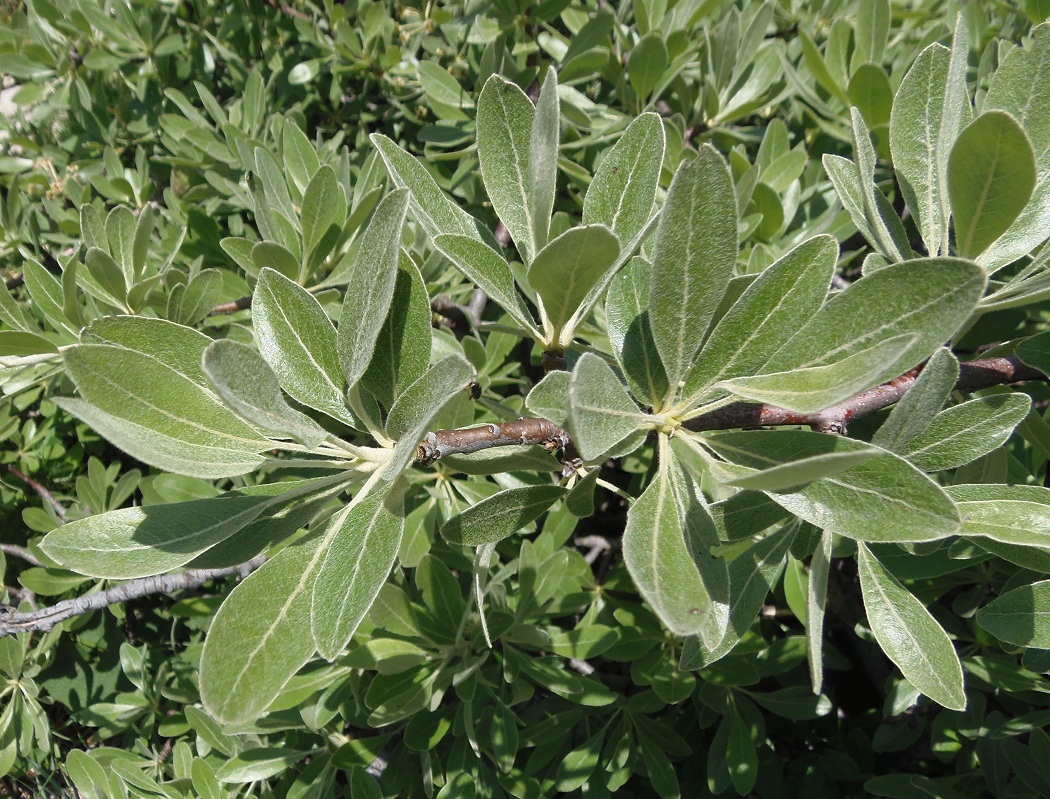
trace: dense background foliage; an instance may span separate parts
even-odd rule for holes
[[[262,552],[296,555],[347,502],[339,484],[277,506],[226,541],[155,568],[127,561],[64,569],[54,529],[108,511],[218,497],[257,513],[276,461],[219,476],[152,461],[69,396],[91,394],[88,356],[139,334],[103,318],[122,313],[171,321],[171,350],[221,341],[252,345],[265,313],[312,295],[326,315],[347,328],[358,259],[384,253],[379,219],[404,219],[410,192],[394,190],[400,147],[425,159],[430,176],[501,245],[533,259],[491,184],[486,189],[479,107],[513,82],[535,102],[560,97],[561,129],[550,239],[603,214],[583,201],[612,146],[629,136],[667,143],[654,168],[662,204],[682,163],[698,164],[735,195],[740,247],[719,318],[757,275],[818,234],[838,243],[837,290],[917,254],[959,254],[981,262],[954,274],[975,287],[960,316],[928,323],[934,350],[969,317],[952,348],[958,359],[1014,354],[1016,341],[1047,329],[1047,203],[1050,196],[1050,34],[1042,28],[1050,3],[835,0],[433,3],[163,0],[6,0],[0,9],[3,128],[0,147],[0,515],[6,602],[25,610],[101,590],[108,580],[178,568],[230,568]],[[412,489],[393,575],[345,653],[338,639],[291,678],[265,713],[228,712],[226,726],[202,708],[199,675],[206,630],[237,579],[219,579],[188,591],[151,595],[67,620],[53,630],[0,638],[0,791],[15,796],[157,797],[600,796],[1050,796],[1050,632],[1035,613],[1050,608],[1047,500],[1024,492],[1026,518],[995,539],[940,536],[867,546],[777,513],[732,540],[722,516],[717,553],[748,578],[746,608],[714,656],[669,626],[658,592],[640,596],[619,547],[629,505],[648,486],[675,482],[638,435],[561,501],[555,458],[538,447],[481,463],[443,459],[411,472]],[[379,316],[374,330],[412,343],[396,353],[392,383],[351,363],[384,411],[432,361],[472,371],[474,396],[458,389],[424,430],[515,420],[544,374],[544,350],[516,331],[530,311],[479,298],[427,221],[445,207],[413,198],[401,245],[392,242],[401,328]],[[1026,116],[989,113],[971,135],[973,152],[1004,139],[1009,187],[995,186],[995,215],[969,204],[955,181],[952,232],[970,231],[949,249],[948,214],[915,191],[916,164],[891,154],[904,77],[932,43],[964,85],[959,130],[977,105],[1012,110],[1020,99],[991,83],[1015,43],[1027,47],[1001,84],[1031,87]],[[1046,386],[1035,381],[1014,392],[995,386],[941,428],[898,450],[944,485],[1046,486],[1050,448]],[[526,490],[538,510],[480,561],[469,547],[471,520],[445,523],[498,491]],[[615,301],[560,327],[574,379],[602,382],[614,374],[593,352],[616,353]],[[911,672],[870,613],[880,591],[886,609],[929,607],[914,625],[961,657]],[[297,410],[284,433],[300,442],[317,436],[317,418],[350,441],[370,408],[325,406],[321,394],[291,392]],[[959,367],[940,349],[915,396],[941,410]],[[853,422],[849,435],[890,449],[886,425],[907,425],[884,410]],[[617,428],[595,445],[577,411],[581,452],[593,462],[637,431]],[[1035,584],[1029,604],[979,615],[998,596]],[[633,394],[645,400],[653,370],[619,362]],[[902,341],[889,356],[850,362],[861,376],[899,366]],[[783,402],[784,387],[744,380],[737,395]],[[233,344],[212,350],[215,379],[226,356],[248,370],[256,361]],[[697,478],[712,500],[729,496],[723,484],[753,473]],[[1046,338],[1029,339],[1026,362],[1046,372]],[[967,685],[914,685],[923,675],[952,672]],[[323,466],[303,460],[294,477],[325,480]],[[981,494],[952,493],[978,514]],[[485,627],[473,598],[485,580]],[[641,412],[612,377],[629,413]],[[833,469],[818,457],[811,480]]]

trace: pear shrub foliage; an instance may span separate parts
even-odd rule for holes
[[[12,278],[0,293],[0,371],[12,482],[56,461],[51,482],[76,486],[50,504],[24,512],[34,565],[20,583],[41,597],[76,596],[99,584],[267,560],[244,579],[150,612],[139,644],[127,606],[0,639],[0,667],[9,678],[0,725],[0,767],[27,780],[54,768],[84,796],[397,796],[713,795],[1037,796],[1050,786],[1046,725],[1050,638],[1050,443],[1044,379],[1050,371],[1050,31],[1037,1],[1009,10],[951,2],[910,13],[887,1],[473,5],[446,9],[317,3],[221,15],[225,28],[205,38],[193,12],[76,0],[72,14],[41,0],[6,14],[0,65],[20,84],[4,172],[3,257]],[[69,706],[73,744],[50,733],[48,707]],[[874,699],[843,685],[864,675]],[[1013,378],[978,378],[1006,363]],[[378,782],[363,768],[390,762]]]

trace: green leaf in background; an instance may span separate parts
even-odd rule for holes
[[[620,244],[616,236],[603,225],[589,225],[571,228],[553,240],[537,253],[528,270],[528,282],[541,298],[544,313],[549,323],[549,344],[555,348],[567,346],[572,334],[565,326],[594,285],[611,269],[620,252]]]
[[[676,173],[661,214],[653,256],[650,292],[650,323],[656,346],[666,371],[671,393],[676,392],[679,382],[690,368],[718,304],[732,275],[737,255],[737,219],[734,187],[727,164],[713,147],[704,144],[698,157],[680,167]]]
[[[806,626],[807,654],[810,669],[812,694],[819,695],[823,686],[823,659],[824,625],[828,584],[833,542],[833,534],[823,531],[815,548],[811,559],[807,589],[807,622]]]
[[[1025,364],[1050,376],[1050,331],[1023,339],[1015,349],[1015,353]]]
[[[967,704],[960,661],[948,636],[929,612],[862,544],[858,544],[858,561],[864,603],[869,624],[880,646],[915,688],[946,708],[963,711]]]
[[[1014,485],[974,484],[949,486],[946,490],[958,505],[964,521],[961,533],[967,536],[979,536],[1008,544],[1037,547],[1050,547],[1050,488],[1027,485]]]
[[[847,446],[839,450],[829,447],[828,451],[748,473],[723,482],[728,485],[749,490],[772,492],[783,491],[801,486],[836,474],[859,465],[879,455],[880,451],[874,447],[866,449]]]
[[[441,536],[450,543],[476,547],[495,543],[517,532],[536,519],[567,493],[564,487],[553,485],[537,485],[507,489],[492,495],[446,522],[441,529]]]
[[[301,220],[305,254],[311,253],[327,232],[330,226],[334,225],[341,228],[346,219],[346,196],[334,170],[329,165],[324,165],[315,172],[304,192],[302,205]]]
[[[253,297],[252,310],[255,337],[260,353],[276,374],[281,387],[296,401],[352,426],[357,423],[345,405],[346,383],[339,367],[335,328],[315,298],[305,290],[287,278],[272,270],[264,269],[260,274]]]
[[[548,68],[537,102],[530,135],[529,164],[529,213],[533,223],[533,235],[536,253],[544,248],[549,238],[549,228],[555,197],[560,134],[560,105],[557,76],[554,68]]]
[[[568,428],[581,457],[586,461],[593,461],[640,428],[644,418],[609,365],[601,358],[591,353],[585,353],[576,364],[571,374],[569,389],[569,407]]]
[[[977,611],[976,617],[979,625],[1000,640],[1013,645],[1041,649],[1050,649],[1050,579],[1031,584],[1020,586],[1006,592]]]
[[[633,120],[613,147],[607,152],[595,171],[584,200],[583,225],[604,224],[618,236],[624,247],[633,250],[635,238],[642,232],[651,217],[665,146],[663,124],[655,113],[645,113]]]
[[[280,774],[307,756],[310,752],[274,747],[262,747],[243,751],[221,765],[216,772],[216,777],[220,783],[247,783],[264,780]]]
[[[213,342],[203,353],[203,367],[216,393],[246,421],[268,432],[293,438],[310,448],[315,447],[328,437],[328,433],[309,417],[294,409],[285,401],[278,379],[268,364],[254,348],[231,340],[226,339]]]
[[[376,488],[369,496],[350,506],[331,521],[322,545],[326,552],[313,584],[310,618],[314,641],[321,656],[333,661],[347,643],[374,601],[396,559],[405,526],[405,518],[393,495]]]
[[[1002,111],[988,111],[977,117],[960,134],[952,150],[948,166],[948,186],[954,223],[956,245],[960,255],[972,258],[980,254],[1009,228],[1031,198],[1036,181],[1036,165],[1032,145],[1024,131],[1012,116]]]
[[[530,201],[530,152],[535,111],[532,103],[520,88],[494,74],[486,82],[478,99],[477,142],[482,176],[492,206],[511,235],[524,263],[530,264],[536,252],[536,232],[538,221],[532,217],[533,207]]]
[[[129,209],[123,206],[117,206],[106,217],[106,235],[109,245],[109,250],[124,276],[124,284],[129,287],[134,283],[136,276],[134,249],[136,226],[135,217]]]
[[[687,408],[695,404],[711,386],[720,380],[749,375],[765,364],[787,339],[815,313],[824,302],[834,270],[838,252],[837,243],[829,236],[819,236],[805,241],[764,271],[744,292],[717,324],[685,378],[681,407]]]
[[[363,235],[352,266],[341,312],[336,344],[340,363],[348,385],[352,389],[365,373],[371,361],[380,331],[391,305],[398,273],[402,232],[409,204],[409,193],[407,189],[399,189],[390,193],[379,203],[369,224]]]
[[[1016,392],[975,398],[937,413],[923,432],[912,438],[900,453],[924,471],[938,471],[962,466],[995,449],[1006,442],[1015,428],[1025,419],[1031,406],[1031,399],[1026,394]]]
[[[609,338],[613,353],[633,393],[648,404],[653,405],[668,392],[667,379],[654,342],[649,321],[650,264],[640,257],[636,257],[617,275],[610,285],[605,307]]]
[[[857,540],[880,542],[924,541],[944,538],[958,531],[961,523],[959,512],[947,494],[924,474],[906,461],[887,451],[856,466],[791,491],[771,491],[767,494],[785,509],[816,526]],[[871,446],[851,439],[801,430],[706,432],[702,437],[705,445],[732,463],[760,470],[833,451],[865,451]]]
[[[700,635],[706,648],[714,649],[724,636],[728,619],[727,597],[728,579],[722,562],[724,581],[706,580],[698,569],[697,559],[713,559],[709,552],[697,551],[704,539],[684,527],[680,514],[671,464],[662,461],[660,470],[642,494],[630,508],[623,538],[624,559],[635,585],[665,626],[676,635]],[[709,524],[713,534],[714,524],[705,507],[698,505],[703,510],[689,509],[698,515],[688,523],[697,528]]]
[[[892,409],[889,415],[870,440],[873,444],[893,452],[901,452],[913,438],[923,433],[948,399],[960,373],[958,361],[949,349],[942,347],[933,354],[914,383]]]
[[[720,381],[717,386],[746,399],[775,405],[802,413],[813,413],[837,404],[864,390],[880,383],[889,375],[898,373],[902,355],[912,348],[918,337],[917,333],[895,336],[868,348],[852,354],[832,364]]]
[[[642,102],[648,102],[651,93],[669,66],[669,56],[667,47],[660,33],[651,32],[642,37],[630,50],[627,71],[631,85]]]

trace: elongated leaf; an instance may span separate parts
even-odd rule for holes
[[[80,335],[84,343],[110,344],[139,352],[150,356],[163,363],[199,385],[206,387],[210,384],[202,369],[201,359],[205,349],[212,341],[209,337],[194,329],[162,319],[139,316],[110,316],[94,320]]]
[[[523,304],[515,287],[513,276],[505,259],[490,247],[474,238],[460,235],[438,235],[434,240],[435,246],[458,268],[527,331],[537,334],[535,321]]]
[[[650,94],[659,82],[669,64],[669,56],[667,47],[663,40],[663,36],[658,32],[651,32],[642,37],[631,50],[628,65],[628,76],[632,87],[643,102],[648,102]]]
[[[682,407],[690,407],[717,381],[752,374],[768,360],[823,304],[833,275],[838,251],[836,242],[829,236],[819,236],[805,241],[764,271],[744,292],[717,324],[685,378]]]
[[[875,232],[868,221],[863,187],[858,168],[850,159],[826,153],[822,158],[822,162],[841,202],[859,232],[870,242],[876,242]]]
[[[962,711],[967,707],[961,664],[948,636],[924,606],[896,580],[863,544],[858,544],[858,561],[864,602],[869,624],[880,646],[915,688],[946,708]]]
[[[811,677],[812,694],[819,695],[823,686],[823,657],[824,623],[828,581],[833,541],[833,534],[823,531],[811,559],[807,592],[807,622],[806,626],[807,652]]]
[[[656,346],[667,373],[670,391],[674,392],[692,363],[717,306],[732,275],[737,253],[737,219],[735,195],[731,176],[725,161],[710,145],[704,145],[696,159],[679,168],[672,183],[660,219],[652,266],[650,294],[650,323]]]
[[[635,585],[667,628],[677,635],[700,635],[708,649],[714,648],[724,636],[727,617],[724,592],[725,586],[718,586],[722,593],[716,601],[698,570],[694,557],[712,557],[707,553],[691,551],[686,542],[686,533],[680,518],[669,464],[665,464],[652,482],[630,508],[623,538],[624,559]],[[707,520],[714,528],[709,514]]]
[[[246,783],[268,779],[281,773],[307,756],[311,752],[273,747],[259,747],[236,755],[221,766],[216,773],[216,777],[220,783]]]
[[[441,190],[434,178],[422,163],[399,147],[383,134],[373,133],[370,138],[383,160],[391,179],[398,188],[407,188],[411,193],[411,213],[432,239],[441,234],[456,234],[481,240],[475,220]]]
[[[650,264],[640,257],[635,257],[611,284],[606,303],[606,313],[610,343],[618,363],[634,394],[651,405],[666,395],[668,388],[666,375],[655,346],[649,321],[649,304]]]
[[[1050,489],[1040,486],[1014,485],[973,484],[952,486],[945,489],[958,505],[964,520],[961,534],[980,536],[1008,544],[1038,547],[1050,547]]]
[[[896,336],[846,357],[832,364],[720,381],[717,386],[744,398],[776,405],[801,413],[811,413],[834,405],[866,389],[878,384],[899,371],[901,356],[914,346],[918,337],[915,333]]]
[[[346,199],[344,191],[333,168],[325,164],[315,172],[303,195],[301,218],[305,253],[311,253],[330,227],[334,225],[341,228],[346,219]]]
[[[583,207],[583,224],[603,224],[612,229],[626,247],[644,229],[651,216],[665,145],[663,124],[655,113],[645,113],[635,119],[599,164],[588,188]]]
[[[1025,46],[1013,46],[1000,61],[997,69],[991,78],[982,108],[986,111],[997,109],[1011,114],[1024,128],[1031,139],[1035,153],[1042,154],[1050,145],[1050,88],[1041,80],[1034,80],[1032,76],[1043,76],[1050,73],[1050,25],[1040,24],[1031,30],[1031,43]]]
[[[133,283],[136,276],[134,249],[136,221],[134,216],[130,210],[122,205],[110,210],[106,220],[106,234],[109,245],[109,250],[124,276],[124,285],[130,287]]]
[[[1050,376],[1050,332],[1045,332],[1027,338],[1018,343],[1014,353],[1026,364]]]
[[[958,467],[992,451],[1007,441],[1015,428],[1027,415],[1032,402],[1029,396],[1019,392],[975,398],[947,409],[937,414],[924,432],[911,439],[901,454],[926,471],[936,471]]]
[[[831,451],[809,457],[805,457],[757,471],[726,481],[727,485],[758,491],[782,491],[798,487],[836,474],[859,465],[881,454],[877,448],[857,449],[851,448],[843,451]]]
[[[936,540],[957,532],[961,523],[959,512],[947,494],[918,469],[897,456],[885,452],[857,466],[788,492],[768,491],[768,496],[795,515],[819,527],[857,540],[880,542]],[[845,438],[807,431],[778,430],[707,433],[703,438],[705,444],[732,463],[758,470],[833,451],[845,452],[867,450],[871,445]]]
[[[554,68],[549,68],[538,99],[531,129],[529,155],[529,197],[530,213],[534,226],[533,234],[537,253],[547,244],[551,217],[555,196],[560,133],[560,105],[557,76]]]
[[[569,343],[572,331],[563,329],[594,285],[610,270],[620,253],[620,245],[616,236],[602,224],[571,228],[539,251],[528,270],[528,281],[540,297],[549,326],[546,332],[551,344],[565,346]]]
[[[336,330],[315,298],[289,279],[272,270],[265,269],[260,274],[253,297],[252,310],[255,337],[260,353],[276,374],[281,387],[295,400],[352,426],[357,424],[345,404],[346,383],[340,369],[336,346]]]
[[[201,697],[207,711],[222,722],[254,721],[280,693],[288,681],[313,655],[315,650],[310,621],[313,582],[325,551],[316,539],[283,550],[234,588],[212,620],[201,657],[200,678]]]
[[[337,337],[337,348],[339,361],[349,387],[353,388],[364,374],[372,358],[377,340],[391,304],[398,273],[401,237],[409,202],[408,189],[398,189],[385,197],[379,204],[363,236],[351,269],[342,309]]]
[[[640,428],[643,418],[636,404],[631,399],[611,368],[603,359],[591,353],[585,353],[575,365],[570,380],[568,429],[581,456],[586,461],[593,461]]]
[[[486,82],[478,99],[477,132],[478,153],[483,181],[493,207],[511,235],[524,263],[530,264],[537,250],[535,233],[537,225],[530,202],[530,151],[535,109],[521,88],[494,74]]]
[[[404,531],[405,519],[401,509],[387,493],[375,488],[367,498],[351,506],[334,518],[325,537],[327,551],[314,582],[310,618],[314,641],[320,654],[332,661],[342,650],[371,606],[394,564]]]
[[[979,625],[1000,640],[1018,646],[1050,650],[1050,579],[1018,587],[1006,592],[978,611],[976,617]]]
[[[988,111],[980,115],[961,132],[952,150],[948,165],[948,186],[953,216],[957,251],[964,257],[976,257],[1009,228],[1028,202],[1036,183],[1035,155],[1027,135],[1012,116],[1002,111]]]
[[[883,256],[893,262],[906,260],[912,255],[904,227],[896,212],[875,183],[876,156],[867,127],[859,110],[852,107],[851,116],[854,149],[857,169],[860,180],[868,225],[875,238],[872,242]]]
[[[212,343],[203,354],[203,366],[216,393],[246,421],[266,431],[293,438],[312,448],[327,439],[328,433],[309,417],[292,408],[285,400],[276,375],[259,353],[252,347],[229,340],[220,340]]]
[[[872,443],[893,452],[901,452],[913,438],[923,433],[946,402],[959,376],[959,363],[950,350],[942,347],[935,352],[911,387],[894,407],[887,418],[872,437]]]
[[[441,536],[451,543],[477,547],[495,543],[517,532],[536,519],[567,493],[564,487],[553,485],[537,485],[504,490],[485,499],[446,522],[441,530]]]
[[[824,304],[770,360],[760,373],[789,370],[835,363],[850,355],[906,333],[914,333],[919,337],[897,360],[882,372],[889,377],[896,376],[930,355],[948,339],[971,313],[983,292],[986,281],[985,272],[971,262],[958,259],[914,259],[886,267],[862,278]]]

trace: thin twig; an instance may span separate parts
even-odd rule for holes
[[[210,315],[226,315],[236,313],[242,310],[245,310],[251,307],[252,297],[246,296],[231,302],[221,303],[214,306],[210,311]]]
[[[593,565],[601,554],[611,550],[612,546],[609,540],[600,535],[588,535],[573,539],[576,546],[588,548],[588,552],[584,555],[584,559],[588,565]]]
[[[47,488],[34,479],[25,474],[12,465],[8,464],[4,464],[4,468],[12,475],[28,485],[38,496],[49,504],[54,510],[57,516],[64,521],[66,517],[66,509],[54,496]]]
[[[27,548],[13,544],[0,544],[0,550],[7,555],[13,556],[25,561],[33,566],[42,567],[45,565]]]
[[[28,613],[22,613],[11,607],[0,605],[0,637],[31,631],[46,631],[65,620],[92,611],[152,594],[164,594],[195,588],[214,579],[237,574],[243,578],[262,565],[267,559],[265,555],[260,555],[247,562],[228,568],[191,570],[180,573],[136,579],[117,585],[98,593],[88,594]]]

